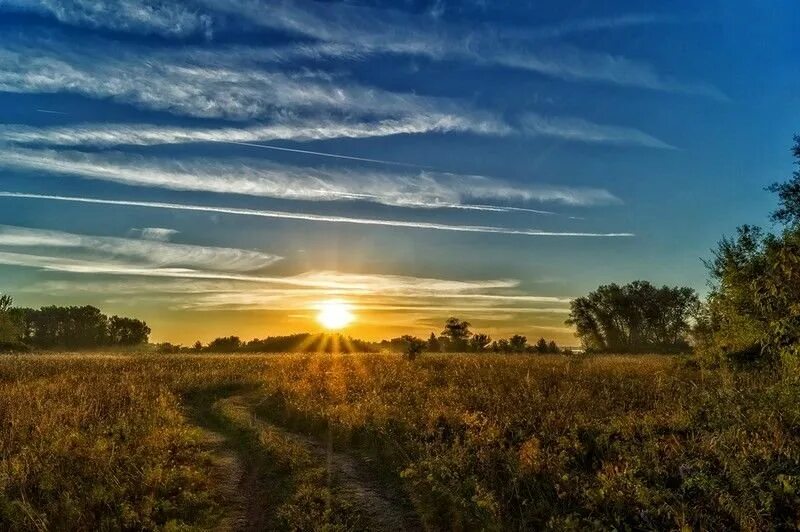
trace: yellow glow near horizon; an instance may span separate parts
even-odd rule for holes
[[[354,321],[355,316],[351,311],[350,305],[345,302],[338,300],[329,300],[319,304],[319,312],[316,318],[319,323],[325,328],[331,330],[337,330],[345,327]]]

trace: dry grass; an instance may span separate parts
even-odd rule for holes
[[[600,528],[676,529],[687,528],[795,529],[800,523],[800,391],[797,372],[780,375],[689,368],[666,356],[586,358],[486,355],[427,355],[412,363],[396,355],[346,355],[28,356],[0,358],[0,527],[11,529],[108,529],[207,528],[223,516],[226,502],[214,485],[210,452],[191,416],[193,401],[205,393],[244,388],[259,402],[256,413],[276,425],[320,435],[330,421],[337,448],[378,458],[387,480],[402,484],[428,527],[445,529]],[[291,520],[304,518],[301,496],[282,508],[266,508],[286,529],[301,526]],[[320,474],[301,452],[284,461],[308,461],[310,500],[318,501]],[[268,451],[279,454],[282,447],[271,439]]]

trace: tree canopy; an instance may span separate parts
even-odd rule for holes
[[[712,279],[712,289],[697,328],[698,339],[704,347],[738,360],[777,360],[782,354],[797,353],[800,342],[800,137],[795,136],[792,151],[796,168],[788,181],[771,185],[767,189],[778,194],[778,205],[771,218],[780,225],[777,233],[766,232],[759,228],[747,225],[739,227],[735,236],[723,238],[712,252],[712,258],[706,263]]]
[[[145,322],[137,319],[117,316],[108,317],[97,308],[92,306],[72,306],[66,307],[50,306],[37,309],[12,307],[10,298],[5,298],[4,308],[0,308],[0,329],[3,329],[2,321],[8,322],[10,332],[0,332],[4,336],[14,336],[6,341],[43,349],[80,349],[109,346],[130,346],[147,343],[151,331]]]
[[[690,327],[690,318],[698,307],[699,299],[694,290],[686,287],[657,287],[646,281],[636,281],[621,286],[614,283],[601,286],[587,296],[574,299],[571,303],[570,317],[565,322],[576,328],[576,333],[587,349],[608,352],[657,352],[686,350],[689,346],[686,337]]]

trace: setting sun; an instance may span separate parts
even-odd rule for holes
[[[348,303],[338,300],[323,301],[319,306],[319,312],[317,315],[317,321],[325,328],[331,330],[335,330],[343,328],[350,324],[355,318]]]

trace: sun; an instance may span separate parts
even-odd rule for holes
[[[325,328],[331,330],[337,330],[345,327],[354,321],[355,317],[349,304],[340,300],[328,300],[318,304],[319,312],[316,317],[317,321]]]

